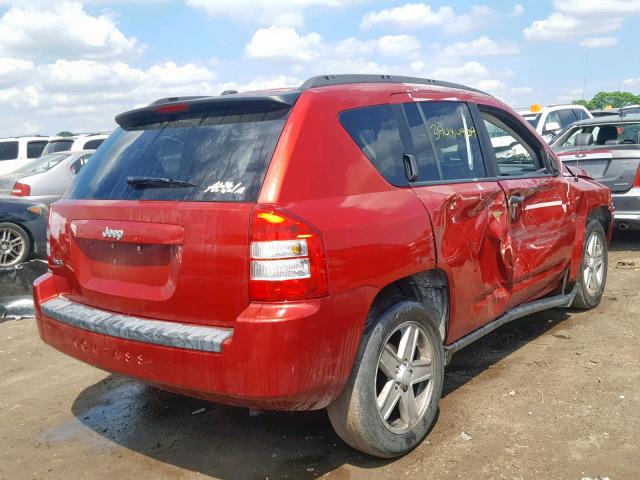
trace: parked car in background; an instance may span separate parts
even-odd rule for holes
[[[612,223],[610,190],[591,179],[565,172],[551,148],[511,108],[488,94],[464,86],[432,80],[382,75],[331,75],[311,78],[297,88],[162,101],[116,116],[119,127],[84,168],[63,199],[50,207],[50,271],[34,282],[38,331],[45,342],[69,355],[103,369],[144,380],[171,391],[240,406],[279,410],[327,409],[333,427],[348,444],[369,454],[391,458],[408,452],[424,438],[437,417],[446,364],[455,352],[508,321],[552,307],[592,308],[600,302],[606,281],[607,249]],[[524,154],[499,161],[487,128],[513,138]]]
[[[109,133],[97,133],[95,134],[89,134],[77,135],[69,137],[55,137],[51,138],[41,154],[45,155],[58,152],[71,151],[96,150],[109,135]]]
[[[31,257],[46,255],[46,237],[48,210],[47,206],[31,200],[7,197],[1,197],[0,202],[0,267],[11,267],[23,262]]]
[[[615,208],[615,223],[621,230],[632,229],[640,229],[640,114],[631,114],[595,118],[578,122],[559,135],[551,145],[563,163],[585,169],[592,177],[610,188]]]
[[[619,113],[623,115],[627,115],[640,114],[640,105],[628,105],[619,109]]]
[[[516,109],[524,118],[548,143],[562,130],[574,122],[594,117],[584,106],[571,104],[567,105],[552,105],[545,107],[535,104],[528,109]]]
[[[50,138],[39,136],[24,136],[18,137],[4,138],[0,139],[0,174],[12,171],[13,170],[30,159],[39,158],[48,142]]]
[[[46,155],[34,160],[20,167],[16,171],[0,176],[0,195],[8,195],[27,198],[34,201],[49,204],[53,203],[60,198],[92,155],[95,150],[87,150],[78,152],[63,152]]]
[[[619,114],[620,109],[611,107],[612,108],[607,108],[590,110],[590,112],[594,118],[596,117],[609,116]]]

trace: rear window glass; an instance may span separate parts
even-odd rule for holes
[[[67,197],[79,199],[165,200],[186,201],[217,201],[232,202],[255,201],[276,144],[281,133],[289,111],[288,107],[274,112],[208,116],[179,119],[125,129],[119,128],[107,139],[79,174]],[[144,177],[185,182],[193,185],[170,185],[157,184],[145,187],[130,185],[131,177]]]
[[[47,144],[44,149],[42,153],[43,155],[70,150],[73,143],[72,139],[68,140],[62,140],[52,141]]]
[[[0,161],[7,160],[12,160],[17,159],[18,153],[19,145],[17,141],[10,141],[8,142],[0,142]]]
[[[83,149],[89,150],[96,149],[104,142],[104,139],[98,139],[94,140],[91,140],[85,143]]]
[[[48,142],[49,141],[32,141],[27,143],[27,158],[31,159],[40,157],[42,153]]]
[[[56,154],[46,155],[33,160],[30,162],[18,168],[16,171],[17,172],[28,174],[41,173],[49,170],[55,166],[63,160],[69,156],[69,153],[58,153]]]
[[[339,114],[339,119],[342,125],[356,143],[381,174],[392,184],[398,186],[408,185],[402,159],[403,149],[397,121],[391,105],[378,105],[345,111]]]

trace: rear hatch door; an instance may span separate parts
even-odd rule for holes
[[[292,104],[277,98],[205,104],[191,102],[138,110],[117,118],[121,125],[85,166],[64,198],[53,206],[50,221],[53,272],[67,279],[70,290],[67,296],[74,301],[107,310],[143,317],[199,324],[230,326],[249,303],[248,262],[250,215],[270,161]]]

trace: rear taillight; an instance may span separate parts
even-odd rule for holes
[[[25,184],[18,182],[16,182],[13,187],[11,194],[13,196],[23,197],[31,195],[30,194],[30,185]]]
[[[313,298],[325,295],[328,290],[327,268],[324,246],[320,232],[310,225],[286,211],[271,207],[258,205],[253,209],[250,250],[250,291],[252,300],[261,301],[286,301]]]
[[[50,225],[51,221],[51,210],[50,208],[49,212],[47,224],[46,235],[46,250],[48,263],[49,267],[53,266],[52,256],[51,249],[51,229]]]
[[[633,186],[636,187],[640,188],[640,165],[637,170],[637,171]]]
[[[171,103],[164,105],[157,106],[152,109],[154,111],[161,114],[172,114],[183,113],[187,112],[189,108],[189,104],[185,102],[179,103]]]

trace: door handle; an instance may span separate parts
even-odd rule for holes
[[[513,195],[509,197],[509,204],[510,206],[514,206],[518,204],[522,204],[524,201],[524,196]]]
[[[417,180],[418,176],[418,168],[416,160],[414,155],[404,153],[403,156],[403,160],[405,171],[406,178],[409,182],[413,182]]]
[[[517,206],[523,204],[524,200],[525,200],[524,196],[514,195],[513,195],[509,197],[508,201],[510,213],[512,221],[516,220],[518,215],[518,211]]]

